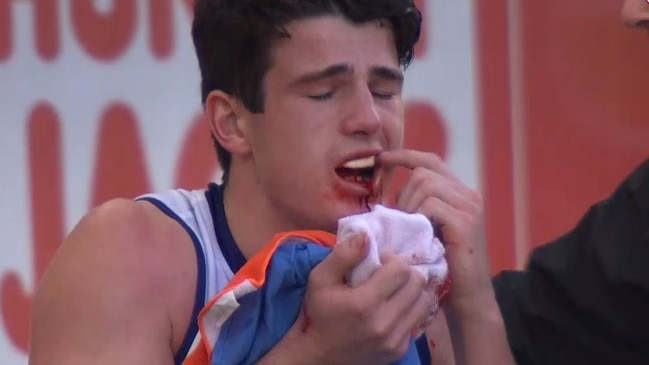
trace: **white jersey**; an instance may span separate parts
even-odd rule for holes
[[[185,229],[192,239],[195,248],[198,261],[198,274],[194,309],[190,325],[180,350],[176,355],[175,364],[181,364],[198,338],[198,331],[197,320],[198,314],[208,300],[214,296],[225,287],[234,275],[232,269],[223,253],[223,243],[219,243],[215,226],[215,221],[219,214],[214,214],[216,209],[222,209],[222,201],[219,197],[212,199],[215,194],[219,195],[219,187],[212,183],[209,190],[197,190],[193,191],[181,190],[171,190],[163,193],[143,195],[137,199],[147,201],[158,207],[162,212],[176,221]],[[225,234],[229,246],[234,245],[234,249],[238,251],[227,228]],[[221,227],[227,227],[227,223],[223,222]],[[215,203],[221,207],[214,207]]]

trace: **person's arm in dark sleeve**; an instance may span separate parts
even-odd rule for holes
[[[506,326],[510,345],[519,365],[536,364],[649,364],[649,160],[647,160],[622,184],[610,198],[592,207],[573,231],[551,243],[537,249],[532,253],[526,272],[504,272],[493,279],[497,298]]]

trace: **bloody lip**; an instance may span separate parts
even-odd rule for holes
[[[365,168],[348,168],[341,166],[335,169],[335,172],[338,178],[348,184],[353,184],[364,191],[359,194],[368,195],[374,195],[376,189],[377,190],[381,168],[377,162],[374,166]]]
[[[381,191],[380,185],[382,173],[382,169],[377,160],[378,155],[381,153],[381,149],[369,149],[349,154],[339,160],[337,167],[334,169],[337,193],[339,199],[346,200],[358,200],[360,206],[364,209],[371,210],[371,204],[377,202]],[[371,163],[367,160],[371,158]]]
[[[342,167],[336,168],[336,174],[340,177],[347,181],[368,186],[370,189],[374,173],[375,167],[366,168],[358,169],[353,169]]]
[[[346,178],[337,172],[336,172],[339,195],[340,199],[357,199],[360,207],[368,211],[372,210],[371,206],[380,200],[381,192],[382,171],[378,165],[376,165],[371,169],[373,170],[370,176],[369,171],[366,178],[348,177]]]
[[[337,184],[342,191],[347,195],[351,197],[361,197],[371,195],[373,195],[374,185],[373,180],[363,181],[351,181],[340,176],[341,175],[336,174],[337,178]]]

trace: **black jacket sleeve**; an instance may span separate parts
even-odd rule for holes
[[[649,365],[649,159],[642,164],[622,183],[611,197],[593,206],[571,232],[553,242],[538,248],[532,253],[527,269],[523,272],[505,271],[493,279],[497,297],[505,323],[511,348],[519,365],[538,364],[642,364]]]

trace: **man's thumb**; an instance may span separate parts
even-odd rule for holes
[[[364,234],[357,234],[335,245],[332,251],[314,270],[318,270],[319,281],[324,281],[328,284],[336,284],[344,282],[346,275],[359,263],[366,257],[368,250],[368,237]]]

